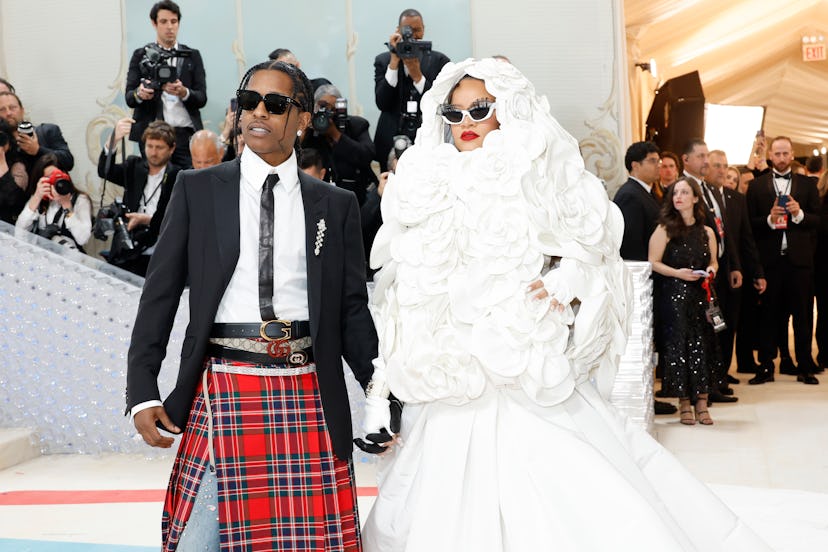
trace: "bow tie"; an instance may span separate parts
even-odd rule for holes
[[[774,178],[779,178],[789,180],[791,180],[792,176],[792,172],[789,172],[785,174],[781,174],[774,172],[773,175]]]

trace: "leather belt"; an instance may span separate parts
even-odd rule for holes
[[[281,340],[293,340],[310,336],[310,321],[269,320],[258,323],[214,323],[212,327],[210,337],[217,338],[261,338],[268,341]]]
[[[253,364],[270,366],[275,365],[281,365],[293,367],[306,365],[314,362],[314,358],[312,349],[293,351],[286,351],[285,356],[271,356],[270,354],[250,352],[210,343],[207,347],[207,354],[211,356],[237,362],[241,362]]]

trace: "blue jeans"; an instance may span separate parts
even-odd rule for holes
[[[216,474],[207,466],[197,493],[193,509],[183,531],[177,548],[177,552],[219,552],[220,546]]]

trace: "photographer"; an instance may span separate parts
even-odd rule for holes
[[[194,132],[203,128],[199,110],[207,103],[205,70],[199,51],[177,42],[181,13],[179,6],[174,2],[167,0],[155,3],[150,12],[150,18],[157,34],[156,43],[151,43],[134,51],[129,66],[126,83],[125,100],[128,106],[135,109],[133,115],[135,123],[128,139],[138,142],[151,121],[162,119],[175,129],[176,145],[173,161],[178,167],[189,168],[191,164],[188,145],[190,137]]]
[[[57,157],[59,168],[68,172],[74,167],[74,159],[58,125],[44,123],[36,126],[25,120],[25,112],[20,99],[14,92],[0,92],[0,115],[12,128],[12,133],[16,143],[15,153],[18,159],[25,165],[27,172],[31,171],[34,164],[41,156],[51,153]]]
[[[99,157],[98,176],[124,188],[123,205],[126,209],[127,230],[141,252],[136,258],[122,259],[110,256],[108,261],[143,277],[159,233],[161,224],[179,169],[169,161],[176,147],[174,130],[164,121],[152,121],[141,136],[147,159],[129,155],[123,163],[116,163],[111,158],[107,172],[107,159],[110,148],[104,148]],[[126,118],[117,122],[110,145],[115,144],[129,134],[134,125],[132,119]]]
[[[83,246],[88,241],[91,234],[91,199],[76,189],[68,175],[57,167],[57,157],[53,154],[46,154],[39,158],[33,167],[27,191],[31,197],[19,215],[15,224],[16,228],[29,231],[73,249],[77,249],[83,252]]]
[[[328,180],[340,187],[354,192],[361,206],[365,200],[367,187],[376,180],[375,175],[370,166],[374,153],[374,147],[370,137],[368,121],[362,117],[347,115],[347,101],[334,85],[321,85],[314,94],[315,107],[311,128],[305,132],[302,146],[317,150],[322,158]]]
[[[449,58],[440,52],[431,50],[431,43],[423,40],[425,26],[421,15],[417,10],[407,9],[401,13],[396,30],[390,37],[386,45],[389,50],[378,55],[374,60],[375,78],[375,99],[377,107],[381,112],[375,136],[376,159],[380,163],[382,172],[387,171],[387,156],[392,147],[393,136],[400,134],[406,134],[413,140],[421,121],[419,101],[423,93],[430,88],[434,80],[444,65],[449,62]]]
[[[0,119],[0,219],[10,224],[14,224],[28,197],[25,192],[27,185],[28,176],[24,165],[16,159],[16,144],[12,127],[4,119]]]

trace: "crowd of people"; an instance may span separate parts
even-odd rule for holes
[[[200,169],[240,157],[245,141],[239,125],[240,110],[237,98],[231,99],[220,134],[204,128],[200,112],[207,102],[205,65],[199,50],[177,41],[182,16],[180,7],[170,0],[153,4],[149,17],[156,39],[132,52],[125,84],[125,104],[133,110],[131,116],[118,121],[99,157],[98,175],[116,187],[117,206],[96,205],[102,212],[94,212],[87,196],[76,190],[69,174],[75,162],[58,125],[44,123],[34,126],[27,120],[22,102],[11,83],[0,78],[0,220],[82,250],[89,238],[108,239],[120,223],[128,232],[101,255],[109,262],[144,277],[177,173],[187,169]],[[417,9],[403,10],[383,52],[375,60],[376,103],[381,112],[375,133],[367,119],[348,113],[347,100],[338,87],[322,76],[310,80],[314,91],[311,123],[299,130],[300,166],[314,176],[354,193],[363,212],[363,241],[366,257],[381,219],[378,203],[390,160],[400,156],[399,140],[413,141],[422,116],[418,103],[448,59],[423,40],[426,25]],[[48,182],[48,174],[31,183],[35,162],[48,154],[57,157],[56,165],[74,190],[69,199],[47,204],[54,191],[39,181]],[[276,48],[268,58],[301,68],[301,63],[290,49]],[[110,227],[81,232],[76,229],[82,218],[87,226],[116,213]],[[128,152],[126,140],[137,143],[140,154],[118,159],[117,146]],[[84,206],[75,212],[76,194],[83,198]],[[40,189],[37,203],[33,200],[35,191]],[[377,161],[380,171],[372,167]]]
[[[732,364],[738,373],[753,375],[747,383],[756,385],[774,381],[775,359],[779,357],[778,373],[795,376],[798,382],[814,385],[828,363],[828,315],[818,316],[814,325],[814,304],[827,310],[824,251],[828,248],[828,208],[825,198],[828,181],[820,156],[809,157],[804,165],[794,160],[792,139],[781,135],[769,140],[759,131],[748,164],[731,166],[724,151],[710,151],[702,139],[690,139],[679,155],[659,149],[653,142],[637,142],[628,148],[625,161],[630,177],[613,198],[626,220],[620,254],[627,260],[652,262],[654,277],[654,331],[658,360],[657,376],[662,379],[658,397],[677,397],[680,420],[686,424],[712,424],[707,402],[736,402],[733,386],[741,381],[729,372]],[[678,409],[670,403],[655,401],[656,414],[672,414]],[[788,327],[792,320],[795,355],[791,356]],[[816,360],[811,349],[816,335]]]

